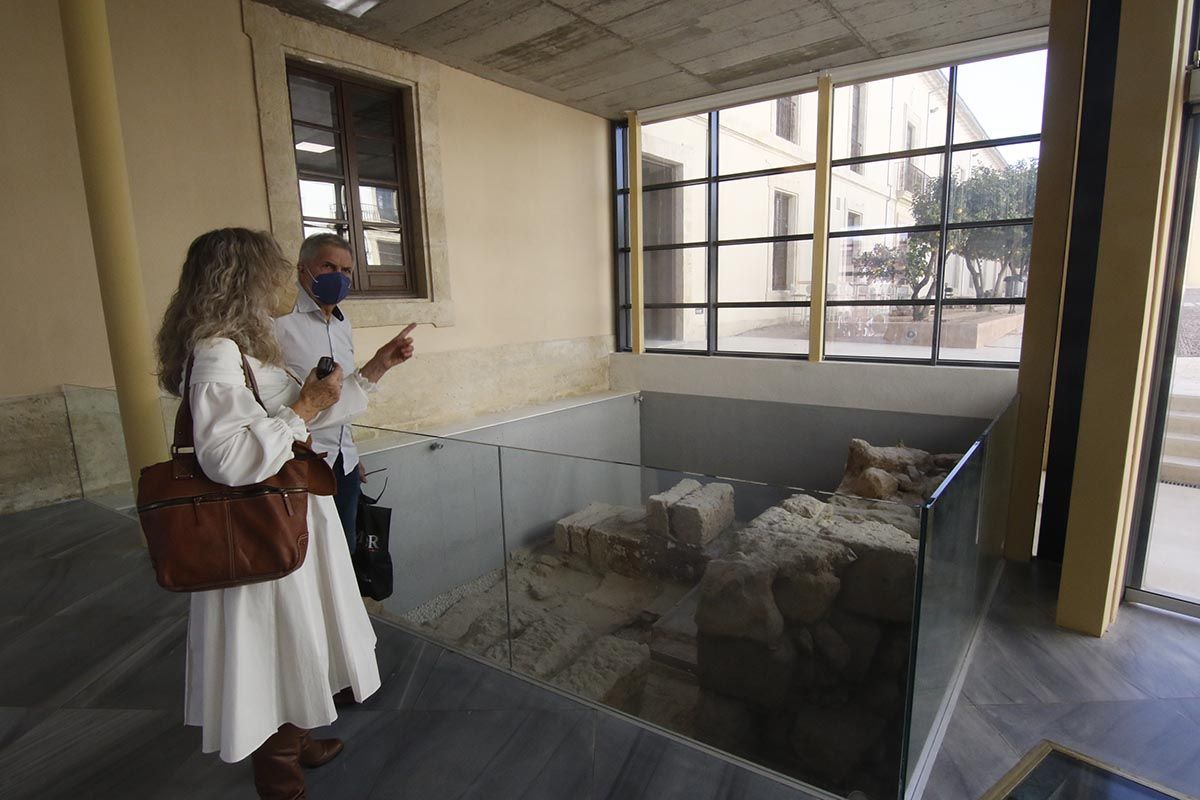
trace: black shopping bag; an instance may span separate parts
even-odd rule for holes
[[[393,569],[392,560],[388,549],[390,524],[392,509],[377,505],[382,491],[373,499],[362,492],[359,500],[357,517],[356,546],[353,561],[361,595],[379,601],[386,599],[393,593]]]

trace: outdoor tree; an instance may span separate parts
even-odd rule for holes
[[[1036,186],[1037,161],[1017,161],[1002,168],[975,167],[964,180],[954,176],[950,188],[950,222],[978,222],[1024,218],[1032,216]],[[1031,231],[1029,226],[986,226],[955,229],[947,233],[946,256],[958,255],[964,260],[976,298],[1000,296],[1004,279],[1009,276],[1026,277],[1028,273]],[[879,244],[855,257],[853,264],[855,274],[874,281],[905,285],[911,289],[911,300],[931,299],[936,291],[936,232],[910,234],[896,245]],[[911,195],[911,211],[914,225],[939,225],[943,191],[941,178],[928,181]],[[928,306],[913,306],[913,320],[926,319]]]

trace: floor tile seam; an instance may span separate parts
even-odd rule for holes
[[[144,648],[157,646],[172,635],[180,618],[163,618],[160,625],[152,625],[147,630],[136,636],[114,651],[98,665],[104,667],[96,678],[80,686],[60,703],[61,708],[82,709],[96,708],[85,704],[72,704],[76,699],[108,681],[111,687],[114,676],[119,673],[119,668],[131,659],[132,654]]]
[[[547,767],[555,761],[555,757],[565,745],[567,741],[567,737],[565,736],[559,740],[551,752],[542,762],[536,774],[529,780],[529,786],[539,777],[545,773]],[[488,771],[491,764],[499,758],[507,746],[507,742],[499,748],[480,773],[481,776]],[[513,737],[517,735],[528,725],[534,722],[529,713],[530,710],[523,710],[527,713],[527,718],[521,721],[513,733]],[[478,781],[478,777],[458,796],[460,797],[465,796]],[[547,713],[570,713],[568,712],[544,712]],[[512,736],[509,737],[511,742]]]
[[[442,653],[446,652],[443,648],[439,652],[427,669],[419,687],[416,689],[415,693],[412,697],[412,702],[416,702],[424,692],[430,681]],[[403,704],[404,697],[401,697],[402,705],[395,710],[406,710]],[[433,646],[421,641],[422,646]],[[390,678],[395,675],[395,671],[387,677]],[[417,659],[419,667],[420,656]],[[397,671],[401,668],[397,666]],[[407,692],[405,692],[405,697],[407,696]],[[385,687],[381,686],[381,690]]]
[[[127,574],[119,576],[116,580],[103,584],[91,592],[75,600],[57,611],[53,612],[53,616],[65,615],[71,616],[80,612],[71,610],[100,596],[116,591],[126,583],[139,579],[138,570],[130,570]],[[114,614],[114,616],[142,616],[139,614]]]

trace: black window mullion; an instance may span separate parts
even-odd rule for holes
[[[707,165],[709,182],[707,186],[708,208],[707,223],[707,284],[706,288],[707,310],[706,324],[707,330],[707,355],[714,355],[717,349],[717,313],[716,304],[718,289],[717,258],[718,252],[716,244],[718,235],[719,184],[715,179],[719,172],[719,111],[712,111],[708,116],[708,154]]]
[[[945,291],[947,240],[951,193],[954,123],[957,105],[956,88],[958,66],[953,66],[949,69],[946,132],[946,136],[943,155],[940,220],[938,248],[934,315],[931,338],[931,363],[937,366],[939,357],[942,316]]]

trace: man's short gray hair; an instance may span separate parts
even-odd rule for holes
[[[328,246],[337,247],[353,255],[353,251],[350,244],[338,234],[325,232],[312,235],[305,239],[300,249],[298,260],[299,265],[309,265],[321,249]]]

